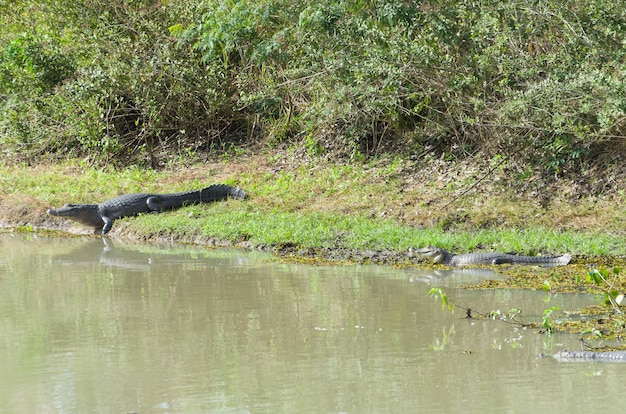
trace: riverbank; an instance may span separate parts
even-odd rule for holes
[[[522,177],[511,162],[494,167],[492,162],[450,162],[440,159],[380,159],[364,164],[351,165],[304,158],[294,153],[284,152],[277,154],[260,154],[184,167],[176,166],[160,171],[146,170],[136,167],[118,171],[84,166],[77,162],[49,165],[0,167],[2,193],[0,219],[5,226],[50,229],[86,234],[92,230],[61,219],[48,217],[45,209],[69,203],[96,203],[124,193],[141,192],[174,192],[194,189],[221,182],[241,186],[249,196],[244,202],[231,201],[187,208],[162,215],[150,215],[116,221],[112,234],[149,240],[163,238],[203,244],[236,244],[248,246],[279,246],[303,249],[336,250],[387,250],[404,253],[409,247],[432,244],[454,251],[489,249],[531,254],[554,254],[568,252],[574,255],[599,256],[626,256],[625,177],[613,172],[571,180],[535,175]]]
[[[570,254],[590,256],[626,256],[625,172],[609,171],[575,180],[535,175],[520,175],[513,162],[493,166],[490,161],[450,162],[440,159],[380,159],[356,165],[325,162],[285,151],[277,154],[259,154],[189,166],[175,166],[159,171],[134,167],[118,171],[85,166],[73,161],[52,165],[0,167],[2,191],[0,221],[9,227],[59,230],[77,234],[90,234],[92,230],[66,220],[46,216],[46,209],[69,203],[96,203],[124,193],[143,192],[163,193],[190,190],[221,182],[239,186],[248,193],[246,200],[191,207],[160,215],[149,215],[116,221],[111,234],[148,240],[166,239],[191,243],[331,252],[336,250],[405,252],[411,247],[432,244],[453,251],[491,250],[514,251],[521,254]]]
[[[93,230],[66,220],[46,216],[45,209],[69,203],[95,203],[127,192],[173,192],[194,189],[221,182],[242,187],[249,195],[245,201],[229,200],[225,202],[189,207],[159,215],[150,215],[116,220],[110,237],[150,241],[171,241],[211,246],[234,246],[271,251],[294,260],[322,263],[326,262],[375,263],[398,266],[434,266],[408,254],[408,248],[432,244],[457,252],[491,250],[533,255],[571,253],[574,257],[572,265],[547,271],[502,268],[510,277],[504,281],[482,283],[478,288],[521,288],[542,289],[552,293],[589,291],[599,293],[611,289],[585,279],[591,268],[611,269],[623,266],[626,253],[626,221],[624,179],[617,170],[587,181],[519,175],[512,164],[500,164],[495,168],[492,162],[454,163],[439,159],[382,159],[359,165],[342,164],[302,158],[293,153],[285,152],[278,154],[260,154],[190,166],[178,166],[159,171],[132,168],[118,171],[84,166],[77,162],[52,165],[1,167],[2,198],[0,204],[0,223],[17,231],[51,231],[77,235],[93,235]],[[599,316],[575,327],[570,324],[558,325],[574,333],[592,329],[589,325],[607,318],[608,307]],[[626,289],[620,279],[612,288]],[[606,337],[615,337],[616,330]]]

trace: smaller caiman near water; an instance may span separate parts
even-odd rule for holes
[[[605,352],[591,351],[574,351],[562,350],[552,355],[541,355],[544,356],[551,356],[561,362],[589,362],[593,361],[604,362],[626,362],[626,351],[609,351]]]
[[[433,259],[435,263],[451,266],[486,265],[498,265],[502,264],[525,265],[554,266],[563,266],[568,264],[571,260],[571,255],[567,254],[559,256],[524,256],[506,253],[490,252],[483,252],[459,254],[453,254],[443,249],[433,246],[428,246],[420,249],[409,249],[409,253]]]
[[[69,218],[86,226],[95,227],[95,233],[105,234],[109,232],[115,219],[130,216],[135,216],[142,213],[158,213],[179,208],[184,206],[223,200],[229,197],[241,200],[245,198],[245,192],[240,188],[224,184],[215,184],[201,190],[167,194],[138,193],[122,195],[98,204],[67,204],[60,208],[46,210],[49,215]]]

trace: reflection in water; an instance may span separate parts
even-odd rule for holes
[[[485,280],[495,280],[503,278],[504,276],[488,268],[453,268],[455,269],[443,270],[434,269],[413,271],[412,269],[409,279],[412,282],[420,282],[435,285],[439,287],[448,287],[465,285],[471,283],[476,283]]]
[[[565,336],[548,337],[492,321],[468,320],[441,310],[440,304],[426,293],[440,281],[458,304],[486,311],[522,307],[528,320],[538,320],[546,306],[569,308],[587,299],[561,294],[544,303],[545,294],[522,291],[466,291],[453,287],[466,278],[485,278],[487,274],[437,273],[369,266],[318,267],[275,262],[263,254],[184,247],[119,244],[103,238],[65,239],[0,234],[0,412],[138,412],[142,413],[237,412],[417,412],[476,413],[533,411],[576,412],[579,407],[593,405],[597,410],[613,408],[626,378],[620,365],[562,364],[536,355],[565,347],[576,349],[576,339]]]

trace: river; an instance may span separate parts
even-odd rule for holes
[[[546,335],[499,321],[466,319],[461,311],[442,310],[440,301],[428,295],[430,288],[441,287],[459,305],[482,311],[522,308],[524,321],[540,321],[543,310],[555,306],[567,311],[598,300],[590,296],[511,290],[473,291],[456,287],[459,283],[496,275],[441,272],[365,265],[319,266],[287,263],[269,254],[234,250],[213,250],[192,246],[138,244],[103,238],[61,238],[32,234],[0,234],[0,413],[519,413],[534,412],[567,413],[620,411],[625,401],[626,363],[564,363],[537,355],[564,349],[581,349],[577,337],[569,335]]]

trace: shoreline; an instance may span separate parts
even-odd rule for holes
[[[288,243],[277,245],[255,245],[248,241],[233,242],[229,240],[181,233],[177,234],[142,234],[137,232],[137,218],[120,220],[107,236],[95,235],[86,228],[70,223],[48,225],[44,217],[39,225],[30,225],[22,221],[20,225],[7,227],[7,221],[0,222],[1,232],[44,234],[59,237],[76,237],[95,238],[110,237],[117,240],[145,243],[161,243],[181,245],[190,245],[208,248],[236,248],[251,251],[261,251],[275,255],[279,260],[310,265],[375,265],[405,268],[436,269],[450,269],[450,267],[436,264],[427,259],[413,257],[408,251],[395,251],[391,249],[359,249],[337,248],[303,247]],[[461,286],[459,288],[481,290],[508,289],[528,289],[556,294],[583,294],[602,295],[606,288],[585,278],[591,269],[615,269],[626,268],[626,256],[596,256],[574,255],[571,263],[566,266],[543,268],[532,266],[482,266],[496,271],[507,276],[501,279],[490,279]],[[619,340],[626,332],[626,319],[622,313],[617,313],[609,306],[604,306],[600,303],[569,313],[562,318],[548,318],[547,322],[553,332],[577,334],[582,338],[616,342],[611,348],[620,349]],[[626,291],[626,284],[616,271],[613,289]],[[592,332],[602,332],[602,336],[589,338]],[[540,324],[534,326],[542,331]]]
[[[82,165],[77,159],[61,164],[45,164],[33,166],[0,166],[0,221],[5,227],[42,229],[89,235],[93,230],[66,219],[47,216],[46,210],[68,203],[96,203],[123,194],[139,192],[163,193],[184,191],[216,183],[225,183],[243,188],[249,196],[243,201],[229,201],[191,206],[161,214],[146,214],[133,218],[116,220],[111,233],[140,240],[163,239],[212,246],[235,246],[293,254],[298,252],[333,258],[339,250],[359,261],[390,256],[394,262],[403,262],[409,248],[435,245],[451,252],[498,251],[530,255],[556,255],[568,253],[576,257],[626,257],[626,176],[621,180],[614,179],[614,189],[595,188],[592,179],[587,186],[574,181],[537,176],[519,180],[507,169],[484,178],[485,165],[448,162],[433,158],[426,160],[380,159],[357,165],[294,159],[287,153],[254,154],[231,160],[172,167],[166,170],[144,170],[134,167],[122,170],[112,170]],[[537,191],[549,198],[538,198]]]

